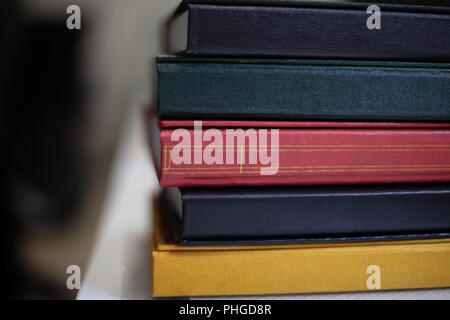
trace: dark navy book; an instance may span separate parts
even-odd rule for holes
[[[165,188],[159,202],[159,209],[175,228],[180,244],[195,245],[279,244],[406,240],[450,237],[450,185],[412,185],[327,186],[291,187],[178,188]]]
[[[278,57],[336,58],[391,60],[435,61],[450,61],[450,8],[442,6],[444,2],[422,1],[414,1],[410,3],[422,5],[388,4],[377,1],[369,3],[352,3],[312,1],[284,0],[184,0],[168,23],[166,44],[168,53],[201,56]],[[374,10],[371,4],[376,4],[380,11]],[[432,2],[440,6],[430,6]]]

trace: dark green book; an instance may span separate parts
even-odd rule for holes
[[[157,58],[158,82],[158,116],[163,119],[258,119],[349,120],[380,120],[443,121],[450,120],[450,64],[441,63],[389,62],[337,60],[289,60],[201,58],[163,56]]]

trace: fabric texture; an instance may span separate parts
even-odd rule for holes
[[[172,57],[159,57],[158,62],[158,116],[163,119],[202,119],[219,118],[228,120],[237,119],[253,119],[354,120],[383,120],[387,121],[404,120],[422,121],[431,120],[450,120],[450,64],[342,61],[292,60],[268,60],[258,59],[252,60]]]

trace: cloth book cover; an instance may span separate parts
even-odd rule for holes
[[[243,295],[281,294],[403,289],[442,287],[450,287],[450,239],[382,242],[372,242],[341,244],[310,244],[259,246],[218,246],[214,247],[180,246],[172,241],[170,225],[163,225],[158,222],[160,217],[158,211],[154,211],[154,233],[152,241],[151,269],[152,277],[152,293],[154,297],[185,296]]]
[[[373,19],[373,9],[369,9],[370,3],[337,3],[313,1],[277,0],[244,1],[232,0],[219,1],[211,0],[184,0],[167,25],[167,51],[173,53],[183,53],[189,55],[214,56],[266,56],[299,57],[410,60],[424,61],[429,60],[450,60],[450,8],[441,7],[376,4],[380,10],[379,24]]]
[[[431,238],[450,238],[450,185],[430,185],[373,185],[351,186],[285,187],[176,188],[165,188],[160,201],[160,211],[173,218],[172,224],[177,226],[179,243],[185,245],[221,245],[305,243],[373,241]]]
[[[160,127],[156,118],[148,115],[149,138],[160,185],[166,187],[201,186],[290,185],[345,184],[436,182],[450,182],[450,130],[447,124],[435,124],[437,128],[432,128],[433,124],[416,124],[416,129],[404,127],[394,128],[394,123],[386,124],[380,123],[378,128],[371,127],[365,128],[358,124],[352,128],[352,123],[341,124],[342,128],[337,128],[335,124],[330,124],[328,129],[326,123],[298,122],[296,127],[287,128],[272,121],[273,127],[261,128],[253,125],[251,121],[232,124],[238,127],[228,127],[226,122],[205,122],[203,127]]]
[[[439,121],[450,120],[450,64],[442,63],[427,63],[333,60],[239,59],[160,56],[157,60],[158,82],[158,114],[161,119],[181,119],[265,120],[328,120],[389,121]]]

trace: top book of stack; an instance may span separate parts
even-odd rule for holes
[[[184,0],[168,24],[167,53],[200,56],[278,57],[299,57],[392,60],[427,61],[450,61],[450,7],[377,4],[381,13],[381,29],[368,29],[367,21],[371,14],[368,10],[369,4],[359,3],[340,3],[287,0],[223,0]]]

